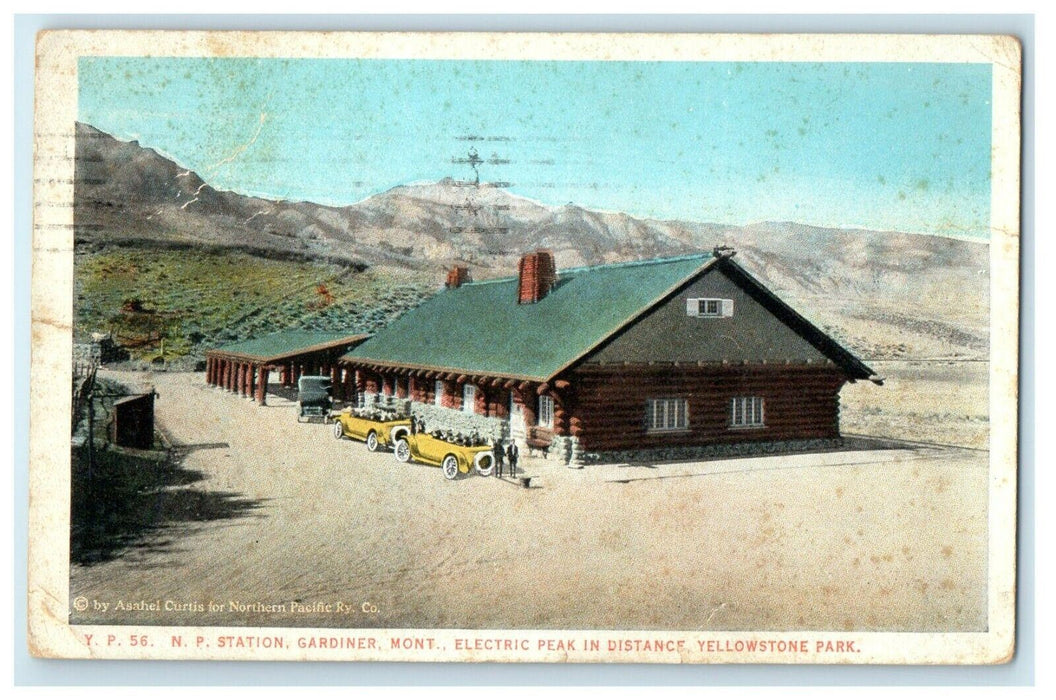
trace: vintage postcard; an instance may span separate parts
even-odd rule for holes
[[[997,664],[1014,655],[1021,46],[1010,36],[452,34],[57,31],[37,37],[33,262],[29,643],[36,656],[79,658],[555,662]]]

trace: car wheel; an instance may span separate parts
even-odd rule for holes
[[[444,477],[449,480],[453,480],[457,478],[459,472],[458,467],[458,460],[454,455],[450,455],[445,456],[441,465]]]
[[[398,462],[405,463],[409,462],[411,458],[411,451],[407,440],[402,438],[396,442],[394,452],[395,457]]]
[[[475,469],[480,476],[489,476],[493,473],[495,466],[495,460],[493,455],[489,452],[481,452],[476,457],[474,461]]]
[[[370,452],[376,452],[379,448],[379,444],[376,433],[372,430],[368,435],[366,440],[366,444],[367,448]]]
[[[333,429],[333,434],[336,439],[341,440],[344,436],[344,431],[342,421],[338,420],[334,422]]]

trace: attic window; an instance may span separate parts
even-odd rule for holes
[[[733,299],[707,298],[688,298],[686,305],[687,315],[690,317],[715,318],[732,317],[733,313]]]

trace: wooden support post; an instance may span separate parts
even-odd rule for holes
[[[356,371],[351,367],[346,367],[344,371],[345,395],[347,400],[354,400],[356,396],[357,386]]]
[[[248,367],[247,382],[247,396],[251,397],[255,396],[256,391],[256,382],[258,366],[255,364],[250,364]]]
[[[221,361],[223,365],[222,376],[222,388],[228,391],[231,389],[231,364],[229,360],[225,359]]]
[[[261,406],[266,406],[266,396],[268,380],[269,368],[261,365],[258,383],[257,382],[256,397],[257,403]]]
[[[331,378],[332,389],[334,397],[341,400],[345,399],[343,388],[341,381],[341,370],[335,363],[331,368],[330,372]]]

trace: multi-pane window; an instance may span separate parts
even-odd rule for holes
[[[648,399],[646,405],[646,427],[648,431],[671,431],[688,429],[688,401],[684,399]]]
[[[762,397],[736,397],[731,399],[730,410],[730,427],[764,427],[764,402]]]
[[[436,380],[434,384],[434,404],[438,406],[442,405],[444,390],[444,382],[441,380]]]
[[[463,385],[462,407],[462,411],[466,413],[475,413],[476,390],[476,386],[468,383]]]
[[[732,317],[733,313],[733,299],[709,298],[688,298],[686,301],[686,307],[687,315],[691,317],[715,318]]]
[[[545,427],[552,428],[554,424],[554,402],[552,397],[548,396],[538,396],[538,406],[537,425]]]

